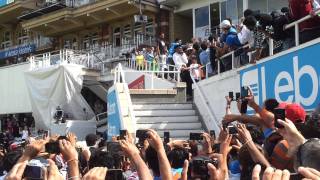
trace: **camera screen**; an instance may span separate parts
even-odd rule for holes
[[[26,166],[24,173],[24,177],[28,179],[40,179],[44,178],[42,176],[42,168],[38,166]]]

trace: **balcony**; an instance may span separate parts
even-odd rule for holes
[[[44,33],[47,36],[51,36],[60,35],[65,33],[83,29],[84,26],[88,27],[103,23],[117,20],[126,17],[131,16],[139,12],[138,6],[136,4],[128,3],[128,0],[92,0],[78,1],[73,0],[69,1],[64,1],[66,7],[61,9],[49,12],[41,11],[36,17],[30,18],[23,18],[23,16],[19,17],[22,21],[22,28]],[[149,3],[144,6],[145,10],[150,11],[156,12],[157,8]]]
[[[14,1],[8,4],[1,4],[0,2],[0,26],[4,26],[17,23],[18,21],[17,17],[21,15],[23,13],[30,10],[36,9],[36,1],[34,0],[14,0]]]

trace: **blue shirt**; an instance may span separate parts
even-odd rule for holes
[[[200,61],[203,66],[207,65],[210,61],[209,59],[209,55],[208,51],[202,51],[199,56]],[[212,73],[212,69],[210,65],[208,65],[207,68],[208,73]]]

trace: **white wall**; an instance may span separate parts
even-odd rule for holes
[[[145,89],[152,89],[152,77],[151,74],[149,74],[137,71],[136,72],[132,72],[133,70],[129,69],[128,70],[132,71],[130,72],[124,72],[125,74],[125,81],[129,86],[129,84],[137,79],[143,75],[145,75]],[[163,80],[154,76],[153,81],[154,86],[153,88],[156,89],[171,89],[175,87],[175,83],[172,83],[166,80]]]
[[[228,92],[231,91],[236,92],[240,92],[240,75],[235,71],[229,71],[231,72],[226,72],[220,75],[218,75],[202,81],[198,83],[199,87],[201,88],[203,92],[205,97],[207,97],[210,105],[211,110],[214,112],[217,119],[220,123],[225,114],[226,104],[225,96],[228,96]],[[201,100],[199,95],[199,91],[194,89],[194,102],[199,110],[204,122],[209,130],[213,129],[217,132],[221,131],[212,124],[215,120],[210,120],[208,113]],[[233,102],[232,107],[232,112],[238,113],[235,101]]]
[[[27,88],[24,77],[24,72],[29,70],[31,64],[27,63],[26,64],[22,64],[9,66],[0,68],[0,114],[26,113],[32,112],[31,111],[31,105]]]

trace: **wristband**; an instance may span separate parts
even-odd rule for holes
[[[250,142],[253,140],[251,139],[247,141],[242,145],[245,146]]]
[[[73,161],[78,161],[78,159],[72,159],[67,161],[66,160],[66,164],[67,164]]]
[[[69,177],[68,180],[75,179],[80,179],[79,176],[71,176],[73,177]]]

